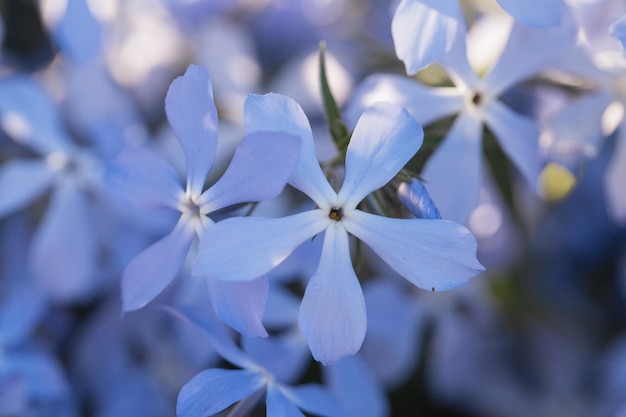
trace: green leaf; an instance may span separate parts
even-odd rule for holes
[[[349,143],[351,135],[342,118],[339,109],[330,89],[327,77],[325,60],[326,44],[321,40],[319,48],[320,82],[323,101],[328,127],[333,141],[341,153],[345,153]]]

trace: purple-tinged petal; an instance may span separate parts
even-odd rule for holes
[[[481,179],[482,143],[482,123],[477,117],[467,114],[461,114],[454,123],[447,135],[427,162],[422,173],[428,191],[444,219],[450,219],[465,225],[468,221],[471,213],[478,203],[479,191]]]
[[[244,127],[248,133],[256,131],[280,131],[299,136],[302,140],[302,146],[298,163],[290,178],[289,183],[312,198],[320,208],[329,209],[328,201],[333,200],[336,194],[328,182],[322,171],[316,156],[312,133],[308,120],[301,107],[291,98],[277,94],[271,93],[264,95],[249,95],[244,106]]]
[[[306,340],[297,328],[294,327],[293,330],[282,333],[277,336],[266,338],[244,338],[242,341],[243,347],[250,357],[259,364],[273,376],[275,380],[281,383],[292,383],[302,378],[303,374],[310,362],[310,352]]]
[[[49,188],[55,177],[55,172],[44,160],[26,160],[17,159],[6,162],[0,169],[0,218],[27,205]]]
[[[498,140],[502,149],[519,170],[531,186],[535,190],[539,174],[539,129],[537,123],[533,120],[515,113],[501,102],[494,100],[487,105],[484,109],[485,122],[489,128],[494,134]]]
[[[262,324],[262,319],[268,293],[268,282],[266,277],[262,277],[251,281],[233,282],[221,281],[208,277],[206,279],[212,304],[216,313],[223,321],[243,335],[247,337],[253,337],[257,336],[266,337],[269,335]]]
[[[347,417],[346,413],[337,401],[326,388],[318,384],[307,384],[294,387],[288,386],[280,386],[281,390],[285,396],[301,409],[308,413],[321,416],[330,417]]]
[[[40,83],[31,78],[19,76],[15,77],[7,77],[0,81],[0,127],[16,142],[29,147],[39,153],[44,154],[69,148],[70,141],[60,119],[56,105]]]
[[[89,9],[87,2],[80,1],[74,2],[65,2],[66,6],[63,15],[57,21],[51,22],[50,28],[55,40],[61,47],[61,51],[63,55],[71,60],[73,65],[85,65],[89,62],[95,60],[101,52],[102,46],[102,28],[99,21],[94,18]]]
[[[541,28],[549,27],[558,25],[561,20],[561,12],[562,0],[497,0],[500,5],[504,9],[518,22],[525,25]]]
[[[189,222],[181,218],[170,234],[154,243],[136,256],[124,270],[121,283],[122,291],[123,313],[138,309],[144,306],[162,292],[165,288],[175,277],[181,268],[186,258],[195,233]]]
[[[273,219],[252,217],[230,218],[215,224],[206,230],[201,239],[197,256],[194,262],[193,271],[194,275],[205,275],[217,279],[232,281],[248,281],[259,277],[267,273],[283,261],[298,245],[321,232],[331,221],[323,210],[314,210],[282,218]]]
[[[259,365],[255,364],[236,344],[226,331],[227,329],[217,317],[202,310],[196,307],[178,307],[174,308],[167,306],[163,306],[162,308],[185,322],[192,324],[203,330],[213,348],[226,360],[232,364],[245,369],[258,369]]]
[[[203,206],[203,210],[211,212],[237,203],[262,201],[276,196],[282,191],[294,169],[299,158],[301,143],[300,137],[280,132],[253,132],[244,137],[234,153],[232,161],[220,179],[211,187],[203,193],[196,203]]]
[[[412,75],[424,67],[436,61],[452,47],[462,16],[461,10],[457,0],[402,0],[395,10],[391,28],[396,54],[400,60],[404,62],[407,74]]]
[[[129,149],[120,152],[115,163],[110,165],[107,170],[107,185],[115,196],[129,202],[137,207],[150,209],[166,207],[177,208],[180,200],[184,193],[175,170],[164,160],[152,152],[139,148]]]
[[[368,331],[366,339],[360,352],[367,360],[369,366],[383,384],[393,389],[404,383],[414,371],[420,356],[420,348],[422,340],[419,336],[423,330],[423,324],[420,305],[412,294],[406,291],[404,287],[399,285],[397,280],[382,279],[369,282],[364,286],[364,291],[368,320]]]
[[[416,218],[425,219],[441,219],[441,216],[437,208],[428,193],[423,183],[417,179],[413,179],[410,184],[405,182],[401,183],[398,188],[397,194],[399,199]]]
[[[384,387],[381,384],[360,355],[342,357],[334,366],[324,368],[324,374],[329,388],[349,415],[363,417],[384,417],[389,415],[389,405]]]
[[[37,324],[42,317],[45,311],[46,303],[42,293],[19,282],[8,290],[5,294],[0,305],[0,341],[5,348],[23,341]]]
[[[325,365],[331,365],[344,356],[356,353],[360,348],[365,336],[367,324],[364,299],[360,284],[352,266],[347,232],[341,224],[333,223],[326,229],[320,262],[317,270],[308,283],[300,308],[299,325],[309,344],[313,357]]]
[[[514,84],[518,83],[559,62],[575,43],[576,33],[576,28],[571,17],[567,16],[559,26],[547,29],[534,28],[517,24],[513,25],[507,44],[497,64],[484,78],[484,86],[490,97],[498,96]]]
[[[266,400],[266,415],[269,416],[294,417],[305,417],[303,413],[297,408],[297,406],[286,397],[275,384],[268,385]]]
[[[178,417],[209,417],[225,409],[235,403],[251,396],[264,387],[265,381],[264,377],[257,372],[246,370],[209,369],[199,373],[184,385],[178,395],[176,411]]]
[[[419,123],[425,125],[444,117],[457,113],[464,107],[464,96],[458,88],[446,87],[435,88],[427,87],[406,76],[387,74],[375,74],[366,78],[357,88],[352,96],[351,103],[346,113],[346,118],[354,125],[365,109],[378,101],[388,101],[406,109]]]
[[[620,41],[623,51],[626,56],[626,13],[618,20],[611,25],[610,30],[611,35]]]
[[[472,68],[468,59],[467,44],[467,30],[464,23],[459,29],[452,47],[450,51],[440,59],[440,63],[445,69],[456,86],[462,90],[472,90],[476,88],[479,83],[479,79],[474,69]]]
[[[199,195],[202,191],[208,173],[214,161],[217,146],[218,126],[218,115],[213,99],[211,80],[207,69],[196,65],[190,65],[184,75],[175,79],[170,86],[165,101],[165,108],[168,120],[183,149],[187,165],[187,191],[194,195]]]
[[[422,144],[423,136],[422,127],[403,109],[387,103],[377,103],[366,110],[358,121],[347,149],[346,158],[346,175],[338,197],[344,206],[348,208],[353,208],[370,193],[382,187],[392,179],[414,155]]]
[[[84,194],[77,184],[68,181],[59,184],[52,194],[51,201],[42,223],[34,236],[30,256],[30,266],[34,276],[38,283],[51,297],[67,301],[80,298],[89,294],[97,284],[96,280],[98,247],[94,226],[95,219],[90,215],[91,211]]]
[[[26,387],[29,399],[33,402],[59,401],[68,395],[69,389],[62,367],[52,356],[36,351],[18,351],[14,353],[3,353],[3,359],[0,363],[0,375],[21,375],[26,381]]]
[[[457,287],[484,270],[476,257],[477,244],[473,235],[464,227],[454,222],[443,220],[402,219],[388,218],[354,210],[344,217],[343,221],[347,230],[365,243],[392,268],[419,288],[431,291],[440,291]]]
[[[624,185],[626,178],[626,133],[623,128],[616,139],[614,151],[604,176],[603,181],[607,203],[607,209],[611,217],[616,221],[622,223],[626,222],[626,188]]]

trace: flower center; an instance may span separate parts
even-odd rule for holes
[[[341,221],[343,217],[343,210],[341,207],[337,208],[338,207],[334,207],[330,209],[329,214],[329,218],[337,222]]]
[[[483,99],[483,98],[480,92],[474,92],[472,96],[471,97],[471,101],[474,105],[478,107],[480,106]]]

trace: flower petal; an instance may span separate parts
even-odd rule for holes
[[[624,180],[626,177],[626,133],[623,128],[619,132],[615,141],[614,150],[610,161],[604,176],[603,181],[607,203],[607,209],[612,219],[623,224],[626,220],[626,191],[624,185]]]
[[[268,334],[262,323],[263,314],[268,294],[268,282],[266,277],[262,277],[251,281],[235,282],[230,282],[213,279],[207,276],[207,282],[212,305],[218,317],[231,327],[247,337],[254,337],[256,336],[267,337]]]
[[[89,294],[97,284],[96,277],[97,243],[94,227],[94,219],[89,215],[91,211],[84,194],[77,184],[68,181],[59,184],[53,193],[50,204],[42,223],[34,236],[33,244],[30,255],[31,270],[38,283],[50,295],[54,298],[66,301],[81,298]]]
[[[285,396],[298,406],[301,409],[311,414],[328,417],[347,417],[346,413],[335,399],[324,386],[317,384],[307,384],[294,387],[288,386],[281,386],[281,389]]]
[[[356,353],[360,348],[365,336],[367,324],[364,299],[360,284],[352,266],[347,232],[341,224],[333,223],[326,230],[318,269],[308,283],[300,308],[299,325],[309,344],[313,357],[325,365],[331,365],[344,356]]]
[[[327,216],[322,210],[314,210],[282,218],[273,219],[253,217],[230,218],[215,224],[206,230],[201,239],[197,256],[193,266],[193,274],[198,275],[206,275],[216,279],[231,281],[243,281],[255,279],[267,273],[283,261],[299,244],[321,232],[331,220]]]
[[[299,137],[281,132],[254,132],[244,137],[235,152],[232,161],[220,180],[202,194],[202,196],[195,202],[200,205],[207,205],[202,209],[212,212],[224,207],[244,202],[251,202],[262,201],[276,196],[281,192],[294,169],[299,158],[301,141]]]
[[[252,395],[263,387],[265,383],[263,376],[256,372],[245,370],[208,369],[199,373],[184,385],[178,396],[176,408],[176,415],[180,417],[209,417],[225,409],[235,403]]]
[[[441,216],[437,208],[428,193],[423,183],[417,179],[413,179],[410,184],[403,181],[398,187],[397,194],[400,200],[416,218],[429,219],[441,219]]]
[[[213,163],[216,151],[218,131],[218,115],[213,99],[211,80],[207,69],[196,65],[190,65],[184,75],[177,78],[170,85],[165,101],[165,108],[168,120],[183,149],[187,165],[187,191],[194,195],[199,195],[202,191],[208,173]]]
[[[386,103],[377,103],[366,110],[358,121],[347,149],[346,158],[346,175],[341,189],[338,195],[339,201],[343,203],[345,208],[354,208],[365,196],[383,186],[395,176],[414,155],[422,144],[423,132],[422,127],[404,110],[396,106]]]
[[[611,25],[610,30],[611,35],[620,41],[625,55],[626,53],[626,13],[618,20]]]
[[[369,368],[361,355],[345,356],[333,366],[324,368],[325,379],[330,389],[351,416],[368,417],[381,417],[389,415],[389,404],[385,390],[381,383]]]
[[[493,97],[498,96],[509,87],[530,77],[543,70],[549,66],[558,62],[566,52],[571,51],[571,45],[575,44],[577,29],[571,17],[565,17],[559,26],[547,29],[534,28],[517,24],[513,25],[507,44],[497,64],[484,78],[484,86],[487,92]],[[525,2],[515,1],[520,4]]]
[[[444,220],[400,219],[388,218],[354,210],[344,217],[343,221],[347,230],[365,243],[390,266],[401,275],[420,288],[432,291],[440,291],[450,289],[461,285],[484,269],[476,257],[477,243],[472,234],[464,227],[456,223]]]
[[[177,208],[180,200],[184,193],[175,170],[164,160],[152,152],[139,148],[127,148],[119,153],[116,161],[108,166],[106,175],[107,185],[113,195],[129,202],[139,208],[151,209],[165,207]]]
[[[275,384],[270,384],[268,387],[266,399],[266,415],[269,416],[294,417],[304,417],[304,414],[297,408],[295,404],[288,399],[278,388]]]
[[[527,0],[523,1],[515,0],[497,0],[500,5],[504,9],[520,23],[530,26],[543,28],[558,25],[561,20],[561,10],[562,0]]]
[[[15,159],[4,163],[0,171],[0,218],[27,205],[45,191],[51,184],[55,177],[55,173],[45,161],[41,160],[27,160]]]
[[[514,112],[499,101],[495,100],[487,105],[484,110],[485,122],[497,138],[502,149],[515,165],[526,179],[534,190],[537,184],[539,173],[539,128],[536,122],[531,119],[520,115]]]
[[[29,147],[39,153],[44,154],[69,148],[70,140],[62,124],[56,105],[42,85],[33,78],[24,76],[4,77],[0,83],[0,127],[7,133],[10,138],[19,143]]]
[[[396,54],[405,64],[407,74],[411,76],[427,65],[436,61],[451,48],[462,17],[460,8],[457,0],[402,0],[395,10],[391,28]]]
[[[482,138],[482,123],[476,116],[465,114],[461,114],[454,123],[447,135],[427,162],[421,175],[424,179],[429,193],[439,210],[443,218],[453,220],[465,225],[468,221],[471,213],[478,203],[479,189],[481,180]]]
[[[346,118],[354,125],[364,110],[375,103],[381,101],[387,101],[403,107],[420,123],[424,125],[458,112],[464,107],[464,95],[455,87],[445,87],[433,88],[425,86],[413,79],[402,76],[390,74],[375,74],[366,78],[357,88],[352,96],[351,103],[346,112]]]
[[[144,306],[162,292],[178,273],[186,258],[194,236],[194,231],[189,222],[181,218],[172,231],[168,235],[154,243],[136,256],[124,270],[122,278],[122,290],[123,312],[135,310]]]
[[[256,131],[280,131],[299,136],[302,140],[302,146],[298,163],[290,178],[289,183],[309,196],[321,208],[330,209],[328,201],[335,200],[336,194],[328,182],[321,169],[315,153],[315,147],[311,130],[308,120],[301,107],[291,98],[277,94],[271,93],[264,95],[249,95],[244,106],[244,127],[248,133]]]

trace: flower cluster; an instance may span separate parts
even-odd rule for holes
[[[401,415],[492,416],[617,416],[626,412],[626,319],[626,4],[621,0],[366,0],[293,1],[197,0],[38,1],[6,3],[0,10],[0,409],[0,417],[143,417],[277,416],[380,417]]]

